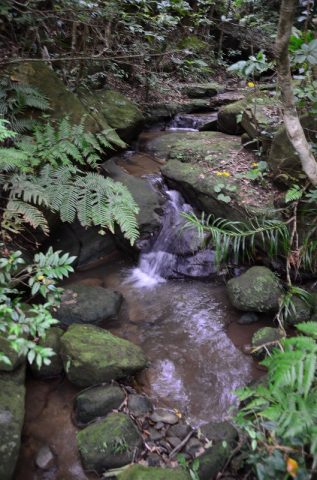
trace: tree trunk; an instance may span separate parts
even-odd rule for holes
[[[276,48],[277,70],[283,108],[284,109],[283,116],[285,127],[290,140],[294,148],[300,159],[303,170],[313,185],[317,185],[317,163],[308,143],[296,109],[292,85],[292,80],[289,57],[288,48],[293,22],[298,2],[298,0],[282,0],[281,5],[278,29],[276,40]]]

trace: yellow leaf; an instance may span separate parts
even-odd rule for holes
[[[298,468],[298,464],[296,460],[291,458],[292,457],[287,457],[287,471],[292,478],[296,478],[297,476]]]

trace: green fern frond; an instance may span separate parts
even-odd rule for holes
[[[295,184],[286,192],[285,198],[285,202],[288,203],[299,200],[302,198],[303,193],[303,189],[299,186]]]
[[[10,200],[7,204],[3,215],[2,224],[2,228],[9,229],[16,233],[20,230],[19,227],[21,223],[29,225],[35,229],[40,228],[44,234],[48,234],[49,230],[47,221],[44,216],[42,212],[37,208],[29,204],[22,201],[16,200]],[[16,228],[18,225],[18,231]]]

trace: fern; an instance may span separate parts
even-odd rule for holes
[[[303,190],[302,188],[295,184],[286,192],[285,198],[285,202],[288,203],[299,200],[302,198],[303,194]]]
[[[203,238],[208,237],[216,252],[216,260],[218,265],[227,260],[231,252],[235,258],[246,255],[251,259],[254,253],[256,242],[262,245],[267,251],[270,256],[275,256],[280,250],[287,252],[289,248],[290,235],[285,223],[277,220],[261,220],[255,219],[249,220],[248,225],[241,222],[236,222],[210,216],[206,218],[203,213],[200,219],[194,214],[182,213],[187,222],[184,228],[189,228],[196,227],[199,235]]]

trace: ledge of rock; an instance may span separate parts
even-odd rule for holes
[[[100,328],[90,325],[73,324],[63,336],[61,340],[62,347],[61,352],[67,377],[73,383],[79,386],[85,387],[111,381],[133,375],[147,367],[147,360],[141,349],[137,346],[128,341],[115,336],[108,332]]]

